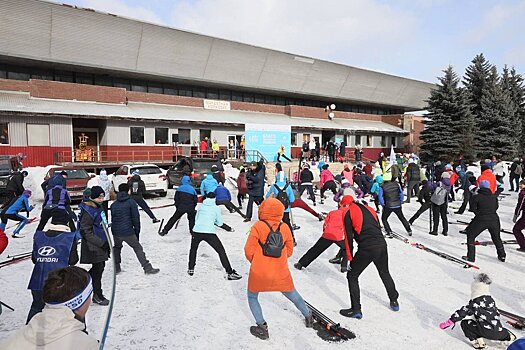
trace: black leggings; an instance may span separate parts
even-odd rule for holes
[[[477,236],[487,229],[496,248],[498,257],[505,257],[506,255],[503,244],[501,240],[500,233],[500,221],[497,215],[487,216],[483,218],[479,218],[475,217],[466,228],[467,236],[467,243],[468,251],[467,256],[470,261],[475,261],[475,253],[476,249],[475,242]]]
[[[337,187],[334,181],[332,180],[329,181],[323,184],[323,186],[321,189],[321,199],[323,199],[324,193],[328,190],[329,190],[335,195],[337,192]]]
[[[471,320],[463,320],[461,323],[461,327],[466,337],[471,341],[480,338],[487,338],[485,339],[504,341],[510,340],[510,334],[508,330],[504,328],[502,331],[497,332],[492,330],[488,330],[484,328],[484,327],[474,320],[470,319]]]
[[[188,269],[193,270],[195,266],[196,262],[196,257],[199,244],[203,241],[207,242],[218,254],[222,265],[225,269],[228,274],[232,273],[232,269],[224,248],[220,240],[216,234],[200,233],[194,232],[192,235],[191,245],[190,249]]]
[[[88,271],[91,276],[92,280],[93,290],[94,294],[98,296],[99,297],[103,296],[101,281],[105,266],[105,262],[100,262],[98,263],[94,263],[92,264],[92,268]]]
[[[341,250],[345,251],[345,244],[343,240],[339,241],[330,240],[322,237],[300,258],[299,262],[303,267],[307,267],[312,262],[321,254],[333,244],[336,244]],[[341,267],[347,267],[347,256],[343,252],[342,256]]]

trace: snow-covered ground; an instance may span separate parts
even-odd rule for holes
[[[296,288],[304,298],[334,320],[356,333],[356,339],[336,344],[323,342],[313,331],[304,327],[303,318],[291,303],[279,293],[262,293],[259,299],[269,326],[270,340],[263,341],[253,337],[248,330],[254,322],[247,303],[246,290],[249,265],[244,256],[243,248],[250,226],[238,214],[231,214],[223,209],[224,221],[235,228],[235,232],[218,231],[233,267],[244,277],[238,281],[227,281],[215,252],[203,242],[199,248],[194,277],[186,275],[190,240],[187,219],[183,217],[177,230],[171,230],[167,236],[161,237],[157,234],[158,224],[153,225],[145,213],[141,212],[142,224],[141,240],[148,258],[162,272],[152,276],[145,276],[130,247],[123,249],[122,273],[117,276],[117,291],[114,311],[107,341],[107,349],[266,349],[274,348],[305,349],[351,348],[360,349],[471,349],[458,324],[453,330],[440,331],[438,323],[445,320],[458,308],[469,301],[471,276],[476,272],[396,240],[388,240],[391,272],[400,295],[400,312],[390,311],[386,292],[373,265],[369,266],[360,279],[363,314],[363,320],[347,319],[338,314],[339,309],[349,307],[349,295],[345,275],[327,260],[337,252],[335,245],[324,253],[305,270],[299,271],[292,266],[320,237],[323,223],[300,209],[293,209],[293,220],[302,228],[296,232],[298,244],[289,262]],[[478,246],[476,264],[493,278],[492,293],[499,307],[525,315],[524,286],[524,254],[515,251],[516,245],[507,245],[507,263],[498,262],[494,246]],[[32,300],[30,292],[26,289],[32,266],[31,261],[26,261],[0,269],[0,300],[14,307],[15,313],[5,309],[0,318],[0,341],[23,325]],[[428,214],[424,214],[414,225],[414,235],[411,240],[459,257],[466,253],[465,236],[457,232],[465,226],[450,224],[449,237],[428,235]],[[99,338],[107,308],[93,304],[87,315],[88,332]],[[31,251],[31,231],[37,224],[31,224],[24,229],[25,239],[12,240],[0,260],[4,260],[8,255]],[[513,209],[517,198],[515,193],[501,201],[499,211],[504,228],[511,229]],[[148,199],[150,206],[172,203],[174,190],[170,190],[167,198]],[[106,297],[110,293],[111,267],[107,265],[103,280]],[[155,209],[156,217],[168,219],[174,211],[173,207]],[[419,204],[415,200],[403,206],[407,218],[417,210]],[[328,212],[336,207],[334,202],[328,200],[314,209]],[[402,225],[393,215],[389,221],[397,232],[403,233]],[[470,218],[473,214],[455,215],[450,208],[449,220]],[[478,240],[490,239],[488,232],[484,232]],[[489,343],[489,347],[506,348],[502,344]],[[502,239],[513,239],[512,235],[502,233]],[[525,333],[511,329],[519,337]],[[27,182],[39,184],[40,178]]]

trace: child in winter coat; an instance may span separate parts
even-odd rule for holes
[[[370,190],[370,192],[373,196],[377,214],[381,213],[380,212],[378,196],[379,194],[379,189],[383,182],[383,178],[381,175],[377,175],[374,180],[374,182]]]
[[[209,192],[203,202],[196,214],[195,223],[193,230],[190,250],[189,254],[188,275],[193,276],[196,262],[197,250],[200,243],[204,241],[210,245],[218,254],[223,267],[226,271],[228,280],[237,280],[242,278],[231,266],[222,243],[216,234],[215,225],[229,232],[235,231],[223,222],[221,212],[215,202],[215,192]]]
[[[267,198],[259,207],[259,221],[252,226],[244,248],[245,256],[251,264],[248,281],[248,303],[257,325],[250,327],[251,334],[261,339],[269,339],[268,326],[264,318],[258,299],[259,292],[270,292],[277,291],[283,293],[300,311],[305,318],[306,327],[313,327],[313,318],[303,299],[295,288],[288,266],[288,259],[293,253],[293,238],[287,225],[283,225],[281,221],[285,208],[280,201],[274,198]],[[271,230],[281,233],[283,244],[280,257],[266,256],[260,246],[266,242]]]
[[[454,325],[461,320],[461,327],[465,335],[471,342],[475,349],[482,349],[486,347],[484,338],[492,340],[507,341],[514,341],[517,337],[502,325],[500,319],[500,315],[494,300],[490,294],[489,287],[492,282],[490,278],[484,272],[476,275],[471,285],[471,298],[468,304],[457,310],[447,321],[440,323],[439,328],[444,329]],[[469,315],[471,318],[464,320]]]
[[[224,205],[229,211],[231,213],[237,212],[241,217],[246,218],[244,214],[231,202],[231,195],[229,190],[224,186],[220,183],[219,184],[215,190],[216,202],[217,205]]]
[[[323,233],[321,237],[299,260],[294,266],[296,269],[301,270],[304,266],[305,268],[334,243],[341,249],[344,250],[345,246],[344,240],[345,234],[344,220],[343,219],[350,203],[348,202],[352,198],[349,196],[344,196],[341,205],[339,209],[329,212],[323,224]],[[343,253],[341,263],[341,272],[343,273],[347,272],[347,266],[348,262],[346,254]]]
[[[99,182],[98,180],[99,185],[104,191],[105,193],[104,202],[102,202],[102,207],[106,216],[109,222],[109,202],[111,198],[111,193],[114,192],[113,186],[111,181],[110,180],[105,169],[100,170],[99,178]]]
[[[212,171],[208,171],[208,172],[205,178],[201,183],[200,189],[200,193],[202,196],[206,196],[207,192],[208,193],[214,192],[218,185],[218,181],[214,178]]]
[[[6,225],[8,222],[8,220],[13,220],[19,222],[16,228],[13,232],[12,237],[16,238],[17,236],[29,220],[28,218],[19,214],[20,211],[25,211],[28,213],[34,208],[29,204],[28,199],[32,194],[30,190],[24,190],[23,195],[19,196],[17,200],[4,211],[1,216],[1,220],[0,229],[5,230]]]
[[[329,165],[325,163],[322,167],[321,175],[320,175],[321,197],[321,204],[324,204],[323,199],[325,199],[324,193],[328,190],[329,190],[335,195],[337,192],[337,186],[334,180],[334,176],[333,175],[328,169]]]
[[[239,175],[236,181],[237,183],[237,187],[238,191],[237,198],[239,209],[242,209],[242,203],[246,197],[246,195],[248,191],[246,180],[246,172],[245,168],[241,165]]]

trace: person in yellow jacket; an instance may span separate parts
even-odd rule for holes
[[[220,147],[218,141],[215,139],[214,138],[212,145],[212,152],[214,157],[219,153],[220,149]]]

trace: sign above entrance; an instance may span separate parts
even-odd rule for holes
[[[205,99],[203,104],[204,108],[204,109],[217,110],[231,110],[230,102],[228,101],[213,100],[209,100]]]

